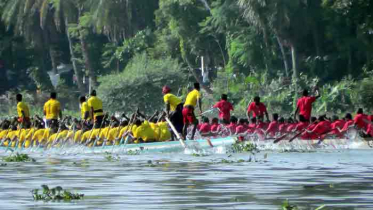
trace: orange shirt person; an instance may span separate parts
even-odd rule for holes
[[[44,107],[43,112],[46,119],[47,126],[50,127],[53,125],[56,125],[58,121],[58,118],[62,119],[62,113],[60,103],[57,99],[57,94],[56,92],[52,92],[50,95],[50,99],[44,104]]]
[[[200,84],[198,83],[194,83],[194,89],[187,95],[182,112],[184,125],[183,130],[183,136],[185,140],[187,133],[187,129],[190,124],[194,125],[192,134],[191,139],[194,139],[194,137],[197,127],[198,121],[194,113],[195,108],[198,104],[198,107],[201,114],[202,112],[202,108],[200,88]]]

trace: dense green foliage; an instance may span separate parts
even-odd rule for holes
[[[204,78],[205,108],[209,107],[222,93],[228,93],[236,106],[236,114],[241,115],[254,95],[260,95],[273,112],[290,113],[294,110],[294,102],[302,88],[319,86],[323,95],[316,105],[316,112],[339,112],[354,111],[359,105],[371,110],[373,103],[373,15],[373,4],[367,0],[314,0],[310,1],[294,0],[275,0],[271,1],[255,0],[53,0],[0,0],[0,69],[3,75],[0,79],[0,95],[18,91],[26,91],[38,98],[36,105],[43,101],[39,94],[54,89],[61,93],[65,109],[74,110],[78,109],[76,98],[87,93],[91,88],[98,88],[100,95],[104,100],[106,110],[128,112],[139,107],[149,112],[162,107],[161,88],[165,84],[172,85],[175,92],[182,87],[181,95],[186,92],[185,87],[193,81],[203,81],[200,69],[202,56],[209,76]],[[47,72],[60,75],[58,86],[52,83]],[[63,64],[71,64],[72,71],[63,72],[59,67]]]
[[[182,83],[184,80],[181,66],[176,59],[169,58],[165,58],[161,60],[151,59],[146,53],[136,55],[121,73],[104,76],[99,80],[101,84],[98,89],[98,93],[102,98],[106,105],[108,110],[114,112],[120,110],[135,111],[138,106],[142,110],[163,109],[163,102],[160,96],[162,92],[162,85],[167,84],[175,90],[177,90],[182,87]]]

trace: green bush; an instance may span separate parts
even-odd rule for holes
[[[156,60],[149,58],[147,54],[143,53],[137,55],[132,59],[123,72],[102,77],[100,80],[100,85],[98,88],[98,93],[104,103],[104,109],[114,112],[119,111],[127,112],[131,110],[134,111],[138,107],[146,113],[150,113],[156,110],[163,108],[163,97],[161,92],[163,85],[168,85],[176,91],[183,86],[184,76],[182,72],[182,67],[178,62],[178,61],[171,58],[167,58]]]

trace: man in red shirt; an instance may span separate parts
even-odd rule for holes
[[[230,118],[230,112],[234,110],[232,105],[229,101],[228,103],[228,98],[226,94],[222,94],[221,99],[221,100],[214,105],[213,108],[217,108],[219,111],[219,119],[224,121],[229,122]]]
[[[361,108],[359,108],[357,114],[354,119],[354,123],[358,129],[363,129],[361,130],[367,131],[368,127],[368,126],[370,123],[368,116],[364,114],[363,109]]]
[[[249,124],[246,132],[250,134],[254,133],[256,129],[257,124],[255,123],[257,123],[256,118],[252,118],[251,121],[251,123]]]
[[[315,134],[320,138],[324,138],[331,130],[331,125],[330,121],[326,120],[325,117],[326,116],[320,116],[318,120],[319,121],[312,131],[309,133],[313,133]]]
[[[199,130],[199,131],[201,134],[202,135],[208,135],[211,131],[211,126],[208,118],[206,117],[204,117],[203,122],[200,127]]]
[[[211,132],[218,132],[219,128],[220,124],[219,126],[219,122],[217,118],[214,118],[212,119]]]
[[[273,137],[275,136],[278,131],[279,133],[279,128],[278,117],[279,117],[277,113],[274,114],[273,115],[273,120],[269,125],[265,133],[265,137],[266,136],[270,135],[269,136]]]
[[[296,117],[298,113],[303,116],[305,120],[309,122],[310,120],[311,115],[312,111],[312,105],[320,96],[319,92],[316,88],[316,96],[309,96],[309,93],[307,89],[306,88],[303,92],[303,97],[300,98],[297,103],[297,108],[295,112],[294,117]]]
[[[333,116],[333,123],[331,125],[332,132],[331,130],[330,134],[333,135],[334,135],[338,137],[339,138],[343,138],[343,136],[341,132],[340,132],[344,127],[346,123],[344,120],[341,120],[337,117],[339,116]]]
[[[230,119],[230,123],[227,127],[231,134],[232,135],[234,135],[235,134],[238,120],[235,116],[232,116]]]
[[[345,116],[345,123],[342,129],[338,131],[342,132],[340,133],[346,133],[352,126],[353,128],[354,122],[352,119],[352,115],[349,113],[348,112]]]
[[[247,114],[247,118],[250,119],[251,119],[250,113],[252,113],[252,115],[254,118],[258,118],[258,120],[264,121],[264,113],[266,116],[268,122],[269,120],[269,118],[266,106],[262,103],[260,102],[260,98],[261,97],[257,96],[254,98],[254,102],[251,103],[248,107]]]

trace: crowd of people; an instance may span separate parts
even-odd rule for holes
[[[16,95],[18,117],[1,122],[0,139],[0,144],[5,146],[22,147],[45,145],[51,146],[67,141],[88,146],[115,145],[126,143],[137,143],[175,140],[181,134],[181,139],[186,139],[189,127],[192,126],[190,139],[194,139],[197,130],[203,136],[238,136],[244,141],[246,137],[256,135],[264,139],[274,139],[295,133],[302,139],[323,139],[330,135],[339,138],[344,138],[346,133],[352,128],[358,129],[364,137],[373,137],[373,116],[364,114],[363,109],[359,109],[354,117],[349,112],[341,119],[337,116],[328,117],[323,114],[317,118],[312,115],[312,105],[320,96],[318,90],[315,90],[315,96],[310,96],[307,90],[303,90],[303,96],[298,100],[296,110],[292,118],[285,119],[276,113],[272,114],[271,121],[265,104],[261,102],[260,97],[255,97],[253,102],[248,105],[246,117],[239,119],[230,113],[235,110],[233,106],[228,100],[228,96],[224,93],[220,100],[211,108],[218,111],[218,117],[211,119],[203,116],[202,107],[202,97],[199,83],[195,83],[193,90],[188,93],[185,101],[173,94],[170,87],[164,86],[162,90],[165,107],[164,111],[154,113],[152,116],[146,116],[138,110],[129,117],[124,114],[119,117],[111,116],[104,112],[103,105],[95,90],[91,91],[89,99],[83,96],[79,98],[81,113],[80,119],[68,117],[63,117],[60,103],[57,99],[57,93],[52,92],[49,99],[44,105],[43,111],[44,117],[35,116],[31,117],[28,105],[24,102],[21,94]],[[195,114],[196,108],[200,113]],[[198,120],[199,116],[203,119]]]

